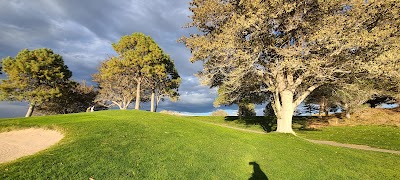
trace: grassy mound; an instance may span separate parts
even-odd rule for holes
[[[242,179],[257,178],[284,179],[400,179],[400,156],[390,154],[364,151],[313,144],[295,136],[282,134],[259,134],[231,129],[208,124],[191,117],[182,117],[138,111],[106,111],[101,112],[39,117],[24,119],[6,119],[0,120],[0,131],[32,127],[54,128],[64,132],[65,138],[57,145],[38,154],[0,165],[0,179],[87,179],[91,177],[95,179]]]

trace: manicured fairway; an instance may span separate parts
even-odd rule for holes
[[[386,153],[371,152],[313,144],[295,136],[275,133],[261,134],[240,131],[208,124],[190,117],[180,117],[140,111],[126,111],[108,111],[67,115],[14,119],[6,119],[0,120],[0,131],[32,127],[44,127],[56,129],[62,131],[65,137],[59,144],[34,156],[25,157],[9,163],[0,165],[0,179],[87,179],[91,177],[95,179],[248,179],[252,177],[267,177],[271,179],[400,179],[400,156]]]

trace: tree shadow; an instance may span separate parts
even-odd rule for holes
[[[271,132],[276,130],[276,118],[272,117],[257,116],[247,117],[242,117],[242,119],[239,119],[238,116],[226,116],[225,119],[225,121],[229,121],[234,122],[241,124],[245,124],[247,126],[256,125],[260,125],[263,129],[263,130],[267,132]]]
[[[250,163],[248,164],[253,166],[253,172],[250,178],[248,179],[251,180],[268,180],[268,178],[266,174],[262,171],[258,163],[254,162],[248,162]]]
[[[293,116],[293,128],[294,130],[303,131],[322,131],[319,129],[317,129],[313,126],[318,125],[316,126],[329,123],[328,122],[328,118],[327,117],[309,116]]]
[[[238,116],[226,116],[224,121],[234,122],[238,124],[243,124],[247,126],[257,126],[257,125],[261,126],[264,131],[268,133],[276,130],[277,126],[277,121],[276,117],[255,116],[249,117],[242,117],[242,119],[239,119]],[[308,116],[294,116],[293,119],[293,128],[294,130],[303,131],[320,131],[320,129],[315,128],[310,125],[321,125],[328,124],[328,121],[330,117],[326,117]]]

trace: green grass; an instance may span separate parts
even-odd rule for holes
[[[299,131],[296,133],[302,137],[311,139],[324,140],[329,140],[343,143],[356,144],[366,145],[379,148],[385,149],[396,150],[400,150],[400,128],[391,126],[375,126],[370,125],[366,126],[332,126],[323,128],[318,131]]]
[[[331,126],[320,129],[309,129],[305,128],[306,121],[310,120],[316,121],[321,120],[315,117],[294,117],[293,129],[295,130],[296,134],[302,137],[310,139],[323,140],[336,141],[336,142],[353,144],[366,145],[377,148],[395,150],[400,150],[400,128],[393,126],[366,125],[348,126]],[[262,132],[266,132],[265,124],[269,124],[272,130],[276,129],[276,124],[263,117],[251,117],[240,120],[236,117],[202,117],[201,116],[192,118],[194,119],[206,122],[228,126],[232,127],[258,131]]]
[[[63,132],[65,136],[61,142],[49,149],[32,156],[25,157],[9,163],[0,165],[0,179],[87,179],[91,176],[95,179],[248,179],[253,176],[266,176],[270,179],[400,179],[400,156],[390,154],[357,150],[313,144],[295,136],[275,133],[265,134],[258,134],[221,127],[195,120],[191,117],[181,117],[138,111],[105,111],[101,112],[16,119],[6,119],[0,120],[0,131],[31,127],[40,127],[57,129]],[[260,166],[249,165],[253,161]]]

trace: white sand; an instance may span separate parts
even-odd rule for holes
[[[52,130],[41,129],[35,128],[31,128],[29,129],[19,130],[1,133],[0,134],[0,163],[11,161],[21,157],[31,155],[47,148],[61,140],[63,136],[60,132]]]

